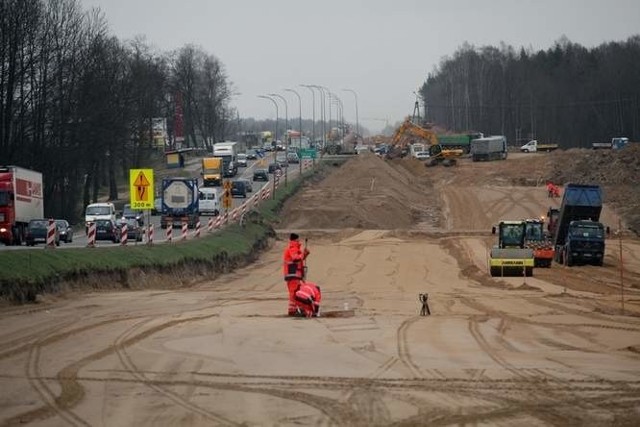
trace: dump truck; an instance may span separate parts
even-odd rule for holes
[[[42,173],[16,166],[0,166],[0,241],[6,245],[21,245],[26,236],[27,226],[30,220],[44,218],[43,187]]]
[[[207,187],[222,186],[223,162],[222,158],[216,157],[207,157],[202,159],[202,167],[201,174],[203,182],[203,187]]]
[[[161,193],[162,202],[161,225],[162,230],[168,227],[182,227],[182,223],[187,223],[188,228],[194,228],[199,219],[199,195],[197,179],[193,178],[177,177],[165,178],[162,180]]]
[[[564,194],[560,208],[554,237],[555,261],[566,266],[571,266],[578,263],[587,263],[599,266],[603,265],[605,249],[605,227],[599,221],[602,208],[603,193],[601,187],[597,185],[568,184],[565,188]]]
[[[471,141],[475,139],[483,138],[483,133],[471,132],[470,133],[456,134],[438,134],[437,139],[439,143],[443,149],[448,150],[460,149],[465,154],[470,153],[471,149]]]
[[[554,257],[554,248],[553,243],[545,231],[544,227],[545,223],[543,219],[537,218],[527,219],[526,218],[525,247],[533,250],[534,262],[534,267],[551,267]]]
[[[506,220],[500,222],[497,227],[492,227],[492,234],[498,234],[498,244],[491,249],[490,254],[489,267],[491,277],[500,276],[532,276],[534,265],[534,258],[533,249],[525,247],[526,229],[526,221],[522,220],[518,221],[510,221]]]
[[[476,161],[506,160],[508,151],[507,144],[507,140],[505,136],[491,136],[489,137],[479,138],[472,140],[470,149],[472,160]]]

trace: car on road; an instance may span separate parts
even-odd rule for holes
[[[238,180],[234,180],[236,181],[232,181],[231,194],[232,197],[239,197],[246,198],[247,196],[247,189],[244,181]]]
[[[33,219],[29,221],[27,228],[25,241],[27,246],[33,246],[37,243],[41,242],[46,244],[47,240],[48,229],[49,221],[48,219]],[[54,241],[56,246],[60,246],[60,237],[58,228],[55,225],[55,234]]]
[[[300,160],[297,153],[293,152],[289,152],[287,155],[286,159],[287,163],[293,163],[297,164],[301,161]]]
[[[56,219],[55,221],[60,237],[60,241],[64,241],[66,243],[71,243],[73,240],[73,230],[67,220],[61,219]]]
[[[119,229],[120,236],[122,236],[123,225],[126,223],[127,227],[127,236],[128,240],[136,241],[138,242],[143,240],[143,236],[144,232],[138,221],[134,218],[123,218],[116,221],[116,224]]]
[[[239,153],[236,157],[236,162],[239,168],[240,167],[247,167],[248,163],[248,158],[247,154],[243,153]]]
[[[249,149],[246,154],[248,160],[256,160],[260,157],[261,157],[257,149]]]
[[[273,163],[269,164],[268,169],[268,173],[273,173],[277,170],[282,170],[282,165],[278,162]]]
[[[253,175],[253,181],[269,181],[268,172],[266,169],[255,169]]]
[[[141,227],[142,226],[144,225],[144,221],[143,212],[142,210],[135,210],[131,209],[131,205],[129,204],[125,204],[123,210],[122,214],[122,218],[131,219],[135,219]]]
[[[95,221],[96,227],[96,241],[101,240],[110,240],[114,243],[120,243],[120,229],[117,225],[116,222],[110,219],[100,219]]]
[[[236,180],[239,181],[243,181],[245,184],[246,190],[247,192],[251,192],[253,191],[252,184],[252,180],[250,180],[246,178],[240,178]]]

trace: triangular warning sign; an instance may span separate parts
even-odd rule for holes
[[[150,185],[150,183],[143,172],[141,170],[138,175],[133,184],[133,186],[140,187],[146,187]]]

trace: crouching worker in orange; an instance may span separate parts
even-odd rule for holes
[[[288,304],[288,315],[292,316],[296,314],[296,308],[295,293],[304,277],[305,273],[305,260],[310,252],[305,248],[303,249],[299,240],[299,236],[295,233],[291,233],[288,245],[284,252],[284,278],[288,288],[289,301]]]
[[[321,294],[320,287],[311,282],[300,281],[300,287],[296,290],[295,294],[296,314],[300,316],[309,317],[318,317],[319,313],[321,298]]]

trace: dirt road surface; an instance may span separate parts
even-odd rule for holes
[[[487,272],[487,253],[494,241],[489,228],[499,220],[538,216],[560,200],[547,198],[544,189],[544,156],[512,156],[506,162],[474,163],[463,161],[455,168],[426,168],[419,162],[403,158],[386,162],[370,154],[355,158],[323,181],[307,187],[286,206],[279,226],[282,237],[294,229],[309,239],[309,279],[323,287],[322,317],[300,320],[285,316],[287,305],[280,260],[286,239],[279,239],[254,265],[183,289],[97,293],[45,298],[41,304],[3,309],[0,313],[0,416],[1,424],[126,426],[295,425],[638,425],[640,418],[640,241],[625,232],[616,235],[618,217],[607,207],[602,220],[612,228],[604,266],[538,268],[527,278],[490,278]],[[428,293],[431,316],[420,316],[419,293]],[[621,310],[621,276],[624,287],[624,314]]]

